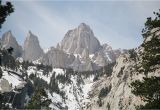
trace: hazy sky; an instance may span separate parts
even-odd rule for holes
[[[8,17],[6,22],[2,25],[2,30],[1,28],[0,37],[5,31],[11,30],[13,34],[16,38],[19,43],[23,45],[25,38],[28,31],[31,30],[33,34],[37,35],[39,39],[41,45],[43,49],[47,48],[51,46],[56,46],[56,44],[62,40],[66,32],[71,29],[76,28],[79,24],[83,22],[89,25],[92,29],[95,35],[100,41],[102,43],[107,43],[114,48],[132,48],[136,47],[142,43],[141,31],[144,25],[146,18],[153,15],[153,11],[158,11],[160,8],[160,1],[130,1],[99,1],[101,2],[95,1],[63,1],[43,0],[39,1],[29,0],[20,0],[14,1],[12,0],[15,10],[15,12]]]

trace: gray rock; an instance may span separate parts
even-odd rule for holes
[[[23,56],[22,55],[22,48],[17,42],[15,38],[12,34],[11,31],[9,31],[5,33],[2,35],[2,41],[1,39],[2,47],[6,49],[7,49],[11,47],[14,48],[13,54],[12,54],[15,58]]]
[[[100,49],[101,47],[100,43],[94,35],[93,31],[91,30],[89,26],[84,23],[82,23],[77,27],[79,28],[76,28],[67,32],[65,35],[65,36],[61,43],[61,49],[69,53],[79,54],[83,54],[82,53],[86,48],[88,49],[90,54],[94,53]]]
[[[24,49],[23,56],[24,60],[26,60],[33,61],[38,59],[43,56],[44,53],[42,49],[39,44],[38,37],[31,33],[31,31],[29,31],[27,35],[26,39],[24,43]]]
[[[6,92],[10,92],[12,88],[8,81],[8,80],[2,78],[0,81],[0,88],[1,88],[0,92],[2,93]]]
[[[51,49],[43,56],[41,61],[45,64],[50,65],[52,65],[54,67],[58,67],[65,68],[69,67],[69,64],[70,66],[72,62],[73,62],[75,58],[73,54],[67,54],[63,51],[53,47],[51,47]]]

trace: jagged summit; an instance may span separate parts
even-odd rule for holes
[[[94,71],[111,62],[114,62],[121,52],[122,51],[116,51],[112,50],[112,47],[107,44],[101,45],[99,41],[95,36],[90,26],[84,23],[81,23],[77,28],[68,31],[61,42],[57,44],[56,48],[50,48],[44,53],[39,43],[38,37],[35,35],[29,30],[27,33],[25,41],[23,47],[23,52],[21,46],[21,55],[19,55],[19,57],[23,57],[24,60],[33,61],[38,60],[42,63],[48,65],[52,65],[53,67],[70,68],[71,68],[78,71]],[[13,43],[12,47],[16,50],[20,50],[18,49],[20,48],[13,45],[17,44],[18,46],[18,44],[15,39],[12,35],[11,31],[8,31],[5,35],[6,40],[2,40],[2,41],[5,45],[7,44],[11,44]],[[16,51],[16,53],[20,54]]]
[[[14,48],[13,55],[15,57],[20,57],[22,54],[22,48],[18,43],[16,40],[16,39],[12,34],[11,30],[8,31],[2,35],[2,42],[1,40],[3,48],[7,48],[6,49],[10,47],[13,47]]]
[[[93,32],[89,26],[84,23],[81,23],[78,27],[72,30],[69,30],[65,35],[61,43],[61,49],[69,53],[80,54],[85,50],[83,49],[88,49],[90,54],[94,53],[100,49],[101,47],[100,43],[96,37],[95,37]]]
[[[42,56],[43,55],[43,51],[39,44],[39,42],[38,37],[34,35],[30,30],[27,34],[24,44],[23,48],[24,47],[23,59],[24,58],[26,60],[32,61],[36,60]]]
[[[78,27],[79,30],[81,31],[85,31],[92,32],[92,34],[93,34],[92,30],[89,25],[85,24],[86,23],[81,23]]]
[[[33,39],[37,39],[39,38],[30,31],[32,30],[30,30],[27,32],[26,39],[30,39],[28,38]],[[31,37],[33,38],[30,38]]]

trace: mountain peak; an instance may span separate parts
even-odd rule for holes
[[[8,31],[2,35],[2,46],[7,49],[7,48],[12,47],[14,48],[13,56],[16,57],[17,57],[21,56],[22,52],[22,48],[18,43],[16,40],[17,39],[13,36],[11,31],[10,30]]]
[[[84,23],[81,23],[78,27],[79,30],[84,31],[92,31],[90,27],[90,26]],[[92,33],[93,33],[94,32],[92,32]]]
[[[12,34],[10,30],[8,31],[2,35],[2,41],[4,42],[5,40],[6,43],[13,42],[17,42],[15,38]]]
[[[28,31],[25,42],[24,43],[24,50],[23,57],[26,61],[27,60],[31,61],[36,60],[42,56],[43,55],[43,51],[39,44],[39,41],[37,36],[31,33],[33,32],[29,31]]]
[[[32,34],[31,30],[29,30],[28,33],[31,34]]]
[[[72,30],[68,31],[61,43],[61,49],[67,52],[77,54],[82,54],[83,50],[87,48],[89,50],[89,54],[96,53],[94,52],[98,51],[101,46],[100,43],[96,37],[95,37],[93,32],[89,26],[84,23],[82,23],[78,26],[79,27]]]
[[[10,30],[5,33],[12,34],[11,30]]]
[[[27,34],[27,37],[37,37],[29,30]]]
[[[90,26],[85,23],[82,23],[77,27],[88,27]]]

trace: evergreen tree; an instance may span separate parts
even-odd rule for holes
[[[6,17],[12,13],[13,11],[14,13],[14,9],[12,4],[10,3],[12,2],[6,2],[6,4],[2,4],[2,0],[0,0],[0,30],[2,26],[2,24],[6,21]]]
[[[0,68],[0,79],[3,75],[3,73],[1,67]]]
[[[160,109],[160,77],[153,77],[149,78],[144,78],[144,81],[142,82],[138,80],[134,81],[136,82],[131,83],[132,89],[132,93],[136,95],[136,96],[140,96],[142,100],[146,102],[146,103],[147,104],[138,106],[138,109]]]
[[[29,109],[50,109],[49,106],[51,102],[50,98],[49,100],[48,97],[48,96],[45,91],[45,90],[41,88],[37,88],[34,93],[26,108]]]
[[[160,65],[160,53],[159,55],[160,49],[160,41],[157,35],[153,33],[150,32],[152,29],[157,28],[159,27],[160,29],[160,16],[159,12],[154,12],[155,16],[154,20],[153,18],[148,18],[145,24],[145,28],[143,29],[146,30],[142,32],[144,32],[143,35],[146,40],[151,34],[152,38],[150,40],[143,43],[142,46],[144,49],[143,53],[142,54],[142,66],[144,69],[144,73],[146,74],[150,71],[154,71],[155,69],[156,68],[151,68],[155,65]]]
[[[148,72],[152,72],[156,70],[160,65],[160,53],[159,55],[160,49],[160,40],[158,39],[159,35],[158,36],[153,32],[150,31],[153,29],[160,31],[160,16],[159,12],[154,12],[155,16],[154,20],[152,17],[148,18],[145,24],[145,28],[143,30],[143,36],[145,39],[144,44],[143,42],[142,46],[144,49],[142,53],[142,62],[140,67],[144,68],[143,69],[144,74],[146,74],[146,78],[142,79],[144,80],[142,81],[137,80],[131,83],[132,93],[136,95],[136,96],[140,96],[141,98],[145,103],[145,105],[141,105],[136,108],[139,109],[160,109],[160,77],[154,77],[148,78],[147,76]],[[146,42],[146,39],[150,39],[148,40]],[[150,37],[152,38],[149,38]]]

